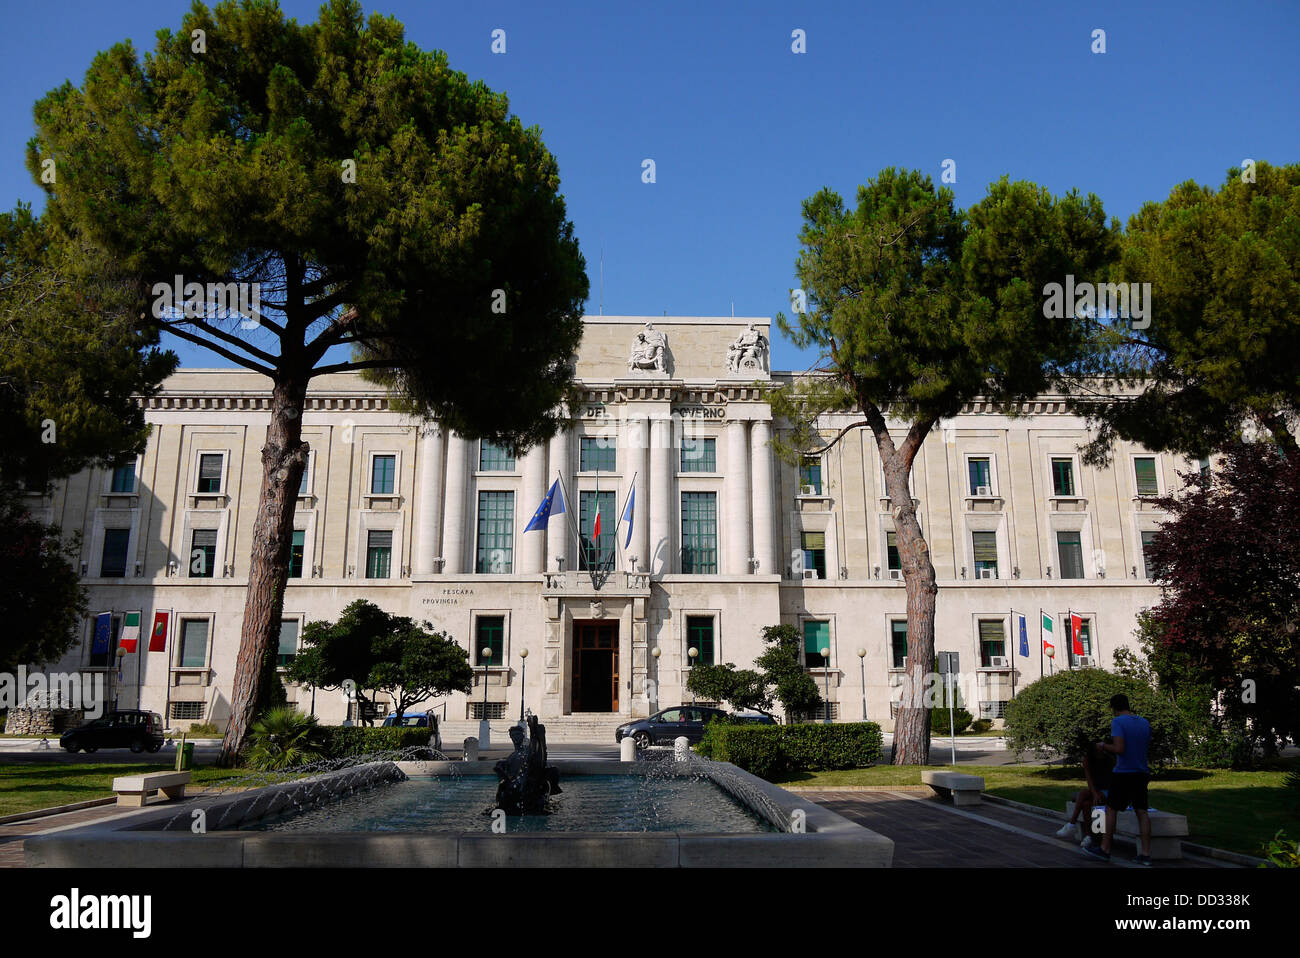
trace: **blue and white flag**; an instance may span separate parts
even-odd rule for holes
[[[627,524],[627,534],[625,544],[625,548],[629,547],[632,536],[634,513],[635,487],[632,487],[629,491],[628,500],[622,515],[622,521]]]
[[[1019,625],[1019,634],[1020,638],[1019,647],[1021,657],[1029,657],[1029,648],[1027,636],[1027,630],[1026,617],[1023,615],[1018,615]]]
[[[558,478],[552,485],[530,521],[523,531],[545,531],[550,518],[552,514],[565,512],[565,506]]]
[[[104,612],[96,615],[92,649],[92,654],[108,654],[110,650],[111,632],[111,622],[112,616],[111,612]]]

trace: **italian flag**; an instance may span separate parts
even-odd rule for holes
[[[594,519],[592,537],[594,541],[599,538],[601,530],[601,521],[599,501],[598,500]]]
[[[119,645],[128,653],[133,653],[137,651],[137,644],[140,636],[141,616],[141,611],[125,612]]]
[[[1044,613],[1042,616],[1042,628],[1044,633],[1043,642],[1043,648],[1046,655],[1050,658],[1054,658],[1055,649],[1054,642],[1054,621],[1052,617]]]

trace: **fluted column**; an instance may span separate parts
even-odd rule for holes
[[[748,559],[751,554],[752,523],[750,509],[751,502],[749,476],[750,472],[749,423],[744,420],[733,420],[727,424],[727,460],[724,484],[727,560],[722,571],[727,574],[743,574],[749,571]]]
[[[647,568],[654,574],[663,574],[676,571],[677,565],[674,556],[673,518],[674,514],[674,452],[673,419],[666,417],[653,420],[651,426],[649,535]]]
[[[571,515],[553,515],[546,532],[547,571],[559,570],[561,558],[566,570],[574,568],[570,553],[570,544],[572,537],[570,526]],[[563,479],[566,511],[577,509],[577,503],[568,501],[568,496],[573,487],[570,466],[570,428],[566,425],[549,442],[549,470],[546,477],[548,483],[553,482],[557,474]]]
[[[773,487],[773,455],[769,443],[771,439],[771,422],[759,419],[753,423],[751,437],[751,480],[753,492],[753,554],[759,561],[758,572],[762,574],[780,573],[781,567],[774,555],[774,529],[776,514]]]
[[[467,501],[467,465],[469,442],[452,431],[448,436],[445,516],[442,542],[443,546],[444,572],[451,574],[462,574],[467,571],[465,565],[465,529]]]
[[[635,570],[649,569],[647,522],[649,478],[647,453],[650,441],[650,421],[643,418],[631,418],[626,422],[626,464],[624,468],[625,477],[619,505],[620,510],[624,508],[630,490],[634,488],[636,492],[634,506],[633,525],[630,544],[625,554],[638,557]],[[624,527],[620,531],[618,547],[622,549],[623,542],[627,540],[628,530]]]
[[[418,454],[420,461],[420,483],[417,501],[416,530],[412,566],[416,574],[429,574],[436,571],[434,560],[440,550],[439,528],[441,513],[444,464],[442,430],[430,423],[421,431]]]
[[[528,451],[524,457],[522,476],[522,494],[523,502],[516,504],[516,528],[522,530],[546,494],[546,445],[538,444]],[[520,532],[518,536],[517,551],[519,555],[517,570],[522,573],[537,574],[542,572],[545,559],[546,531]]]

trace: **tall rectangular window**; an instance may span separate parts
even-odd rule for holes
[[[1156,466],[1156,461],[1154,457],[1137,457],[1133,459],[1134,464],[1136,489],[1138,497],[1155,497],[1159,495],[1159,490]]]
[[[479,505],[475,572],[482,574],[506,574],[513,572],[513,557],[514,493],[510,491],[485,491],[479,493]]]
[[[386,579],[391,577],[391,566],[393,535],[392,530],[367,530],[366,578],[377,579]]]
[[[580,437],[580,459],[579,468],[581,472],[616,472],[616,437]]]
[[[822,495],[822,463],[820,457],[807,457],[801,460],[799,478],[800,492],[804,493],[809,490],[816,495]]]
[[[514,455],[506,448],[495,444],[487,440],[482,440],[480,444],[480,452],[479,471],[512,472],[516,469],[516,461]]]
[[[1073,468],[1073,460],[1069,458],[1052,458],[1051,463],[1053,486],[1053,495],[1059,497],[1075,497],[1075,486]]]
[[[200,454],[196,492],[200,494],[219,494],[222,490],[222,469],[224,456],[220,454],[208,454]]]
[[[305,542],[305,530],[293,530],[290,558],[289,578],[301,578],[303,574]]]
[[[685,473],[696,472],[703,473],[713,473],[717,471],[716,458],[716,438],[682,438],[680,472]]]
[[[474,656],[477,667],[500,667],[504,660],[504,616],[479,616],[476,621],[476,636]],[[482,652],[486,648],[491,650],[491,655],[485,659]]]
[[[826,557],[825,532],[802,532],[801,536],[804,570],[813,569],[816,573],[816,578],[825,580],[826,576]]]
[[[1093,655],[1093,650],[1091,638],[1091,624],[1089,619],[1082,619],[1080,626],[1080,643],[1083,649],[1083,655],[1090,657]],[[1071,660],[1073,665],[1078,666],[1080,657],[1075,655],[1071,652]],[[1063,621],[1066,621],[1068,627],[1068,617]]]
[[[887,569],[891,572],[898,572],[900,575],[890,577],[901,577],[901,557],[898,549],[897,540],[897,533],[893,531],[886,532],[886,551]]]
[[[130,494],[135,492],[135,465],[133,461],[132,463],[115,467],[112,473],[110,491],[114,493]]]
[[[907,621],[903,620],[892,620],[890,624],[891,634],[891,643],[892,669],[902,669],[906,667],[907,647]]]
[[[826,667],[829,663],[829,658],[822,653],[822,649],[829,649],[830,634],[829,621],[804,620],[804,638],[805,666],[810,669]]]
[[[371,462],[371,476],[370,493],[374,495],[392,495],[395,487],[395,473],[396,455],[374,455]]]
[[[998,553],[996,537],[996,533],[991,531],[977,531],[972,533],[972,540],[973,558],[976,578],[998,578]]]
[[[697,649],[698,654],[694,661],[696,665],[714,665],[714,619],[710,616],[688,616],[686,624],[688,647]]]
[[[992,493],[990,460],[986,457],[972,457],[968,461],[969,494],[973,496],[986,496]]]
[[[609,567],[615,554],[615,528],[616,524],[615,505],[615,493],[611,491],[581,491],[579,495],[579,519],[580,541],[579,570],[589,570]],[[601,528],[599,538],[592,538],[598,505],[600,514]]]
[[[186,619],[182,621],[178,665],[184,668],[201,668],[207,666],[207,653],[209,624],[206,619]]]
[[[130,533],[129,529],[105,529],[100,566],[100,576],[110,578],[125,577],[128,558],[128,549]]]
[[[295,619],[282,619],[281,624],[276,665],[280,668],[287,668],[292,662],[297,653],[299,629],[299,621]]]
[[[213,578],[215,574],[217,535],[218,529],[194,529],[192,533],[191,547],[189,558],[189,577],[198,578]]]
[[[681,493],[682,552],[681,567],[684,574],[716,574],[718,570],[718,552],[716,494],[711,492]]]
[[[1142,531],[1141,536],[1142,566],[1143,570],[1143,577],[1147,579],[1153,579],[1153,570],[1148,555],[1157,532],[1151,531]]]
[[[1002,620],[979,620],[978,626],[979,632],[981,664],[982,668],[993,668],[992,658],[996,657],[1001,658],[1005,657],[1006,648],[1004,624]]]
[[[1083,556],[1081,542],[1081,533],[1077,531],[1058,531],[1057,535],[1060,575],[1060,579],[1080,579],[1084,578]]]
[[[307,463],[304,467],[297,495],[300,496],[305,496],[308,494],[311,465],[311,459],[310,456]]]

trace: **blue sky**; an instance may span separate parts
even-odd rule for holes
[[[446,50],[453,66],[509,94],[513,110],[529,125],[538,125],[559,161],[568,208],[589,266],[592,314],[598,311],[603,250],[605,314],[730,315],[771,316],[789,306],[802,200],[827,185],[851,199],[857,186],[887,165],[919,168],[939,178],[945,158],[956,162],[958,204],[968,207],[1002,174],[1033,180],[1058,193],[1074,187],[1099,194],[1108,212],[1125,220],[1146,201],[1163,199],[1174,184],[1189,179],[1216,184],[1246,157],[1278,163],[1300,162],[1299,2],[1055,3],[679,3],[452,3],[423,0],[375,0],[365,8],[398,16],[417,45]],[[35,99],[67,78],[79,83],[94,53],[128,37],[145,50],[159,27],[177,28],[188,2],[62,1],[8,6],[0,44],[0,202],[42,201],[22,162]],[[776,336],[774,367],[803,369],[812,359]],[[187,346],[178,349],[186,366],[222,365],[217,357]],[[288,15],[314,21],[319,3],[283,0]],[[491,33],[506,30],[506,54],[491,53]],[[1106,53],[1091,53],[1093,29],[1106,31]],[[656,163],[657,183],[641,183],[642,160]],[[807,53],[790,51],[794,29],[806,31]]]

